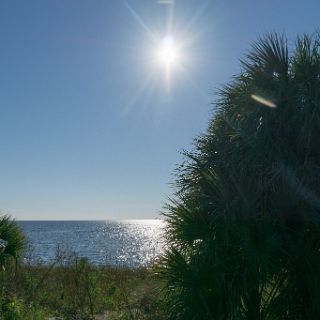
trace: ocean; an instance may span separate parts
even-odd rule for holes
[[[17,221],[22,229],[28,240],[28,249],[25,255],[25,259],[32,263],[52,263],[59,256],[68,255],[75,255],[79,257],[86,257],[93,265],[102,265],[135,267],[146,266],[153,262],[156,257],[164,251],[164,230],[165,222],[161,220],[128,220],[124,221]]]

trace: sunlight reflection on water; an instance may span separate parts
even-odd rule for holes
[[[31,248],[26,256],[35,261],[40,260],[44,262],[51,262],[55,257],[58,246],[70,252],[74,252],[81,257],[87,257],[91,263],[98,265],[127,266],[139,267],[148,265],[163,251],[164,245],[163,233],[165,223],[161,220],[128,220],[124,221],[18,221],[29,240]]]

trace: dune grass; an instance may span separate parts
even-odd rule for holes
[[[70,320],[111,319],[150,319],[157,320],[164,319],[160,295],[161,289],[161,282],[154,277],[152,270],[148,268],[133,269],[121,267],[93,266],[84,258],[73,257],[66,260],[58,260],[49,265],[40,263],[36,264],[19,264],[16,269],[13,264],[9,262],[4,270],[0,271],[1,295],[0,318],[6,320],[40,320],[52,317],[59,317]]]

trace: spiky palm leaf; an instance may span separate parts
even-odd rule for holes
[[[0,239],[5,240],[5,245],[0,255],[0,266],[4,266],[5,262],[8,257],[14,258],[12,259],[17,260],[25,248],[26,244],[25,238],[21,230],[16,223],[16,222],[6,215],[0,217]]]
[[[178,168],[176,199],[167,207],[168,241],[170,248],[165,256],[160,274],[164,275],[168,282],[167,296],[171,319],[315,319],[320,318],[320,308],[318,303],[320,296],[320,207],[320,150],[318,140],[320,133],[320,65],[319,36],[298,38],[293,52],[289,55],[285,36],[269,35],[255,43],[252,50],[242,62],[243,72],[221,90],[215,113],[206,133],[196,140],[196,150],[185,154],[187,160]]]

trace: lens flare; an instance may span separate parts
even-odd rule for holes
[[[253,94],[252,93],[251,98],[259,103],[271,108],[275,108],[278,106],[272,101],[257,95]]]

